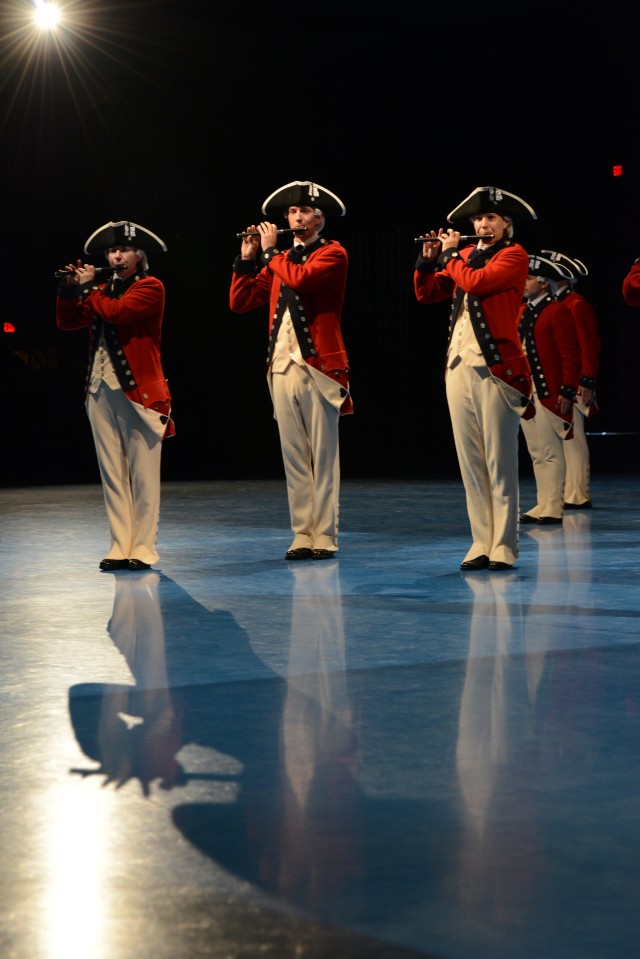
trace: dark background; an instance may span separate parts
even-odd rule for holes
[[[637,469],[636,359],[640,343],[640,313],[623,305],[621,281],[639,252],[638,202],[637,42],[621,6],[588,12],[576,5],[361,2],[194,2],[62,3],[67,23],[51,35],[36,34],[29,22],[32,3],[5,0],[0,17],[0,173],[3,189],[3,322],[15,328],[0,335],[0,378],[4,430],[2,484],[15,486],[99,481],[83,399],[87,331],[61,333],[55,326],[56,269],[80,255],[87,236],[108,220],[131,219],[162,236],[169,253],[151,256],[151,271],[167,285],[163,356],[174,399],[177,436],[164,445],[163,477],[180,480],[282,476],[279,445],[265,378],[267,311],[237,316],[228,310],[228,289],[238,232],[261,218],[261,203],[274,189],[293,179],[312,179],[341,196],[348,215],[327,221],[324,234],[345,243],[351,267],[342,326],[351,362],[355,414],[341,420],[341,452],[344,477],[439,477],[457,474],[442,375],[448,306],[419,307],[413,293],[414,235],[445,225],[446,214],[478,185],[497,185],[528,200],[539,220],[518,226],[515,238],[529,250],[556,248],[586,263],[590,275],[577,286],[596,308],[603,343],[598,391],[600,412],[590,425],[593,472]],[[613,177],[613,164],[622,164],[623,176]]]

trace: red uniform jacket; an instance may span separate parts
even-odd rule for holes
[[[528,254],[520,244],[512,243],[497,251],[481,269],[474,269],[465,263],[476,246],[466,247],[453,256],[440,271],[422,272],[417,268],[414,273],[414,287],[417,300],[422,303],[433,303],[452,298],[457,286],[479,300],[494,343],[502,358],[501,362],[488,362],[493,375],[515,387],[526,396],[531,396],[530,368],[518,335],[518,317],[529,267]]]
[[[62,330],[74,330],[89,327],[89,368],[87,378],[87,387],[100,332],[104,328],[105,337],[120,384],[130,400],[167,417],[165,437],[175,435],[175,426],[170,418],[171,396],[162,367],[160,349],[162,324],[165,300],[165,288],[158,278],[143,276],[131,283],[120,297],[107,296],[103,292],[108,284],[104,283],[83,287],[61,284],[57,299],[57,325]]]
[[[624,300],[627,305],[633,307],[640,307],[640,260],[633,265],[623,281],[622,291]]]
[[[594,388],[598,372],[599,360],[601,345],[595,313],[589,301],[578,292],[568,288],[558,295],[558,300],[569,309],[574,319],[581,352],[581,374],[580,385],[590,388]]]
[[[573,317],[567,308],[561,303],[549,297],[548,302],[542,309],[537,318],[533,327],[533,346],[526,346],[530,364],[533,372],[535,388],[539,401],[554,414],[561,416],[556,407],[558,396],[562,395],[574,399],[579,380],[581,358],[580,347]],[[571,424],[573,415],[572,411],[561,418]],[[525,303],[521,308],[520,315],[522,320],[529,306]]]
[[[300,295],[303,303],[313,354],[304,356],[306,362],[317,370],[339,382],[345,391],[345,399],[340,411],[341,415],[353,412],[348,380],[349,372],[348,358],[341,330],[341,317],[346,285],[348,262],[346,250],[338,242],[324,240],[300,263],[293,262],[286,254],[271,251],[267,264],[257,271],[255,261],[236,259],[230,287],[230,309],[236,313],[244,313],[269,303],[269,333],[271,333],[278,312],[281,293],[286,286]]]

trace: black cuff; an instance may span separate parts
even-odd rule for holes
[[[233,272],[240,275],[248,275],[254,272],[257,264],[255,259],[244,260],[239,254],[235,259],[233,265]]]
[[[457,248],[450,248],[445,251],[441,252],[438,257],[438,260],[442,267],[444,268],[450,260],[460,258],[460,254]]]
[[[62,299],[69,300],[78,298],[78,288],[77,284],[67,283],[66,279],[62,279],[59,284],[58,289],[58,296]]]
[[[58,297],[65,300],[82,300],[94,287],[87,288],[74,283],[67,283],[66,279],[63,278],[60,282],[58,289]]]
[[[275,246],[268,248],[263,252],[261,256],[262,262],[266,264],[275,256],[282,254]]]
[[[577,393],[576,388],[565,384],[562,384],[559,391],[559,394],[570,401],[575,402]]]
[[[595,389],[596,383],[596,379],[594,378],[583,375],[580,379],[580,386],[590,389]]]
[[[99,285],[94,282],[94,283],[83,285],[85,286],[77,286],[78,294],[78,299],[84,300],[88,296],[95,290],[99,289]]]
[[[437,258],[435,258],[428,260],[423,257],[420,253],[415,264],[415,270],[424,274],[430,273],[435,271],[438,265]]]

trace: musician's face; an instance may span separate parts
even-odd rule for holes
[[[320,227],[322,221],[322,217],[315,213],[313,206],[305,205],[297,206],[291,205],[287,212],[289,227],[293,229],[299,227],[305,231],[304,236],[312,236]],[[300,234],[301,238],[304,235]]]
[[[525,299],[535,299],[547,290],[547,284],[538,277],[534,275],[529,275],[525,283],[524,292]]]
[[[119,278],[127,278],[135,273],[138,266],[139,258],[135,249],[131,247],[119,246],[115,246],[108,249],[108,258],[109,266],[115,269]]]
[[[505,218],[494,212],[489,212],[472,217],[472,221],[476,234],[480,236],[493,233],[495,238],[491,242],[496,242],[502,239],[505,235],[509,226],[509,222]]]

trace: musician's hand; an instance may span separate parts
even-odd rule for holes
[[[442,248],[443,252],[449,249],[457,248],[460,240],[460,232],[449,229],[446,232],[440,231],[439,239],[442,244]]]
[[[257,254],[260,243],[260,237],[257,235],[253,236],[246,236],[242,238],[241,249],[241,258],[244,260],[255,259]],[[250,233],[258,233],[258,229],[256,225],[251,225],[247,227],[245,232]]]
[[[96,275],[95,266],[88,264],[83,264],[79,258],[75,264],[71,263],[64,266],[61,270],[69,273],[66,282],[70,284],[74,284],[78,285],[93,281]]]
[[[94,265],[85,263],[84,265],[79,259],[76,268],[76,275],[80,284],[93,283],[96,277],[96,269]]]
[[[436,258],[439,252],[439,242],[436,233],[433,229],[429,234],[424,234],[424,241],[422,251],[422,255],[425,260],[430,260]]]
[[[567,415],[571,410],[573,405],[572,401],[565,397],[559,394],[556,404],[556,409],[561,416]]]
[[[594,398],[595,389],[582,386],[578,388],[578,395],[582,402],[586,407],[590,406]]]
[[[258,228],[260,232],[260,243],[262,250],[266,250],[277,245],[277,227],[275,224],[265,221],[264,221],[259,224]]]

